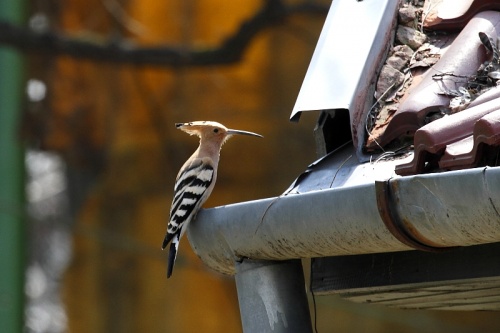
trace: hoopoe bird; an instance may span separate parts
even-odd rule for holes
[[[174,193],[167,230],[162,246],[162,250],[171,242],[168,259],[167,279],[171,276],[176,258],[180,239],[186,231],[188,225],[195,217],[200,208],[210,195],[214,187],[217,175],[217,171],[221,147],[231,136],[236,134],[263,137],[260,135],[252,132],[230,129],[217,122],[209,121],[196,121],[185,123],[176,123],[175,127],[191,135],[196,135],[201,139],[197,149],[181,168],[176,178],[174,189]]]

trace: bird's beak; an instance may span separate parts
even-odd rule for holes
[[[234,135],[238,134],[239,135],[243,135],[254,136],[263,138],[263,136],[259,134],[253,132],[245,131],[240,130],[228,129],[226,133],[228,134],[226,135]]]

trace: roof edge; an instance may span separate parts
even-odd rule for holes
[[[376,181],[372,183],[344,188],[336,188],[233,204],[200,211],[196,220],[188,228],[189,241],[197,255],[211,268],[225,274],[235,275],[235,262],[243,258],[275,260],[404,251],[412,248],[396,238],[385,226],[377,199]],[[487,167],[440,173],[393,178],[386,181],[391,192],[392,211],[402,223],[403,231],[418,241],[433,248],[476,245],[500,241],[500,229],[498,225],[500,216],[500,167]]]

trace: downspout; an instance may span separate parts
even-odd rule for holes
[[[245,260],[236,264],[237,273],[235,277],[243,329],[243,333],[263,333],[267,332],[278,333],[288,333],[292,332],[303,333],[312,333],[311,319],[307,299],[301,260],[279,261],[263,261]]]
[[[25,229],[24,216],[24,153],[18,132],[21,112],[22,82],[22,60],[20,55],[11,50],[0,48],[0,265],[1,269],[0,278],[0,330],[4,332],[22,332],[24,324],[24,308],[25,240],[24,233]],[[0,20],[7,20],[12,23],[22,24],[24,10],[24,1],[11,0],[0,2]]]
[[[329,189],[235,204],[203,210],[199,214],[197,219],[187,231],[193,250],[208,266],[217,271],[231,275],[236,273],[235,264],[243,258],[262,260],[279,260],[401,251],[423,246],[426,250],[439,250],[447,247],[476,245],[500,241],[500,167],[461,170],[431,174],[393,178],[381,183],[377,182],[351,187]],[[387,217],[384,207],[390,207],[391,215]],[[389,230],[387,223],[395,225],[397,230]],[[380,191],[390,191],[390,195],[385,194]]]

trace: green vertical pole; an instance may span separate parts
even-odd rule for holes
[[[25,239],[24,202],[24,151],[18,133],[21,109],[23,67],[21,55],[10,49],[0,47],[0,332],[22,332],[24,324],[24,292],[25,258],[24,243]],[[0,0],[0,19],[22,25],[24,10],[23,12],[24,0]]]

